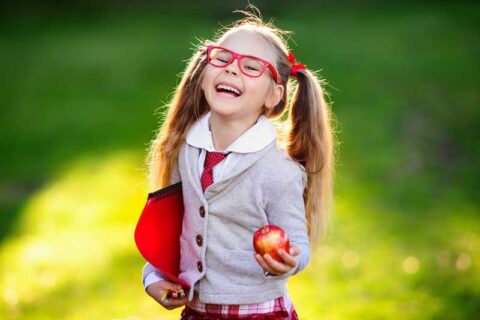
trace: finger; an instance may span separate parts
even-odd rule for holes
[[[291,246],[289,251],[290,255],[294,256],[298,256],[301,252],[301,250],[298,246],[294,245]]]
[[[181,299],[185,298],[186,294],[184,290],[182,288],[180,291],[176,292],[176,297],[177,299]]]
[[[163,280],[155,284],[155,288],[151,288],[153,289],[152,295],[159,303],[163,304],[167,301],[173,297],[173,292],[178,292],[183,289],[180,285],[166,280]]]
[[[255,257],[257,261],[263,269],[271,273],[275,273],[274,272],[265,261],[263,257],[261,255],[257,254],[255,254]]]
[[[170,291],[169,293],[169,297],[175,299],[183,299],[186,295],[184,289],[180,289],[179,291]]]
[[[168,303],[169,306],[178,307],[183,305],[187,303],[188,299],[189,298],[185,297],[181,299],[169,299],[167,303]]]
[[[165,280],[164,279],[161,283],[161,285],[162,289],[167,290],[171,290],[169,291],[175,292],[179,291],[182,289],[181,285],[180,285],[176,283]]]
[[[291,268],[288,266],[273,259],[269,254],[265,254],[263,257],[268,266],[275,272],[273,273],[284,273],[288,272]]]
[[[170,310],[180,307],[184,305],[188,302],[188,298],[186,297],[182,299],[169,299],[161,304],[166,308]]]
[[[178,300],[182,299],[186,297],[186,293],[185,293],[184,289],[179,289],[181,290],[177,291],[166,290],[163,295],[161,299],[162,301],[166,301],[171,299]]]
[[[292,255],[288,254],[285,250],[281,249],[277,251],[279,255],[283,260],[285,264],[291,267],[295,267],[297,263],[297,262],[296,258]]]
[[[179,297],[178,293],[183,291],[182,287],[178,284],[172,282],[166,281],[164,281],[161,285],[161,300],[162,302],[167,300],[168,299],[175,299],[179,298]]]
[[[188,301],[188,298],[185,293],[183,289],[179,290],[181,291],[175,292],[169,291],[165,291],[159,302],[165,307],[167,308],[174,307],[174,308],[179,306],[182,305],[182,302],[186,302],[186,298]]]

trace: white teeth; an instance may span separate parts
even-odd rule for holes
[[[241,92],[237,89],[227,85],[221,84],[216,87],[218,91],[218,89],[223,89],[228,90],[234,92],[238,95],[241,95]]]

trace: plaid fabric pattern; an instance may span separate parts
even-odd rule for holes
[[[199,302],[197,296],[195,296],[191,303],[183,310],[181,320],[205,320],[224,319],[228,320],[233,319],[277,320],[298,320],[298,317],[295,311],[288,295],[286,295],[266,302],[256,304],[234,305],[204,304]]]

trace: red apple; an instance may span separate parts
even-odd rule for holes
[[[288,238],[286,234],[283,229],[275,225],[264,225],[255,232],[253,239],[253,244],[255,251],[262,256],[267,253],[274,259],[280,262],[283,262],[283,259],[278,255],[277,251],[280,249],[284,249],[288,254],[290,246]]]

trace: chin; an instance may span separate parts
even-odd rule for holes
[[[217,108],[210,106],[210,109],[211,113],[219,116],[223,118],[231,118],[235,116],[236,114],[235,110],[232,110],[227,107]]]
[[[242,110],[242,105],[240,104],[239,103],[216,99],[212,100],[214,101],[207,101],[210,107],[210,111],[223,116],[231,116],[237,113],[241,110]]]

